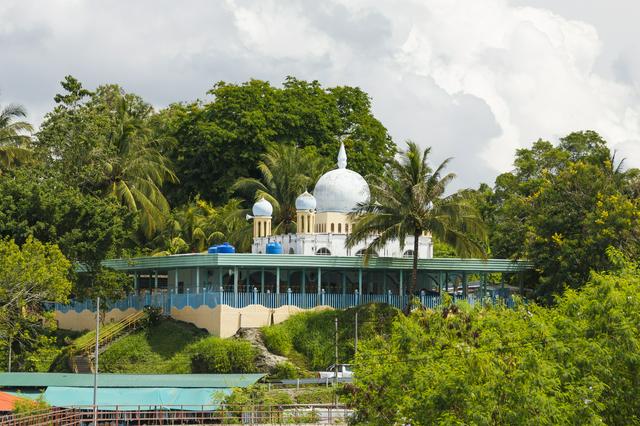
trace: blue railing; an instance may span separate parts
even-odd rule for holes
[[[125,310],[131,308],[140,310],[147,306],[161,307],[165,313],[169,314],[172,308],[182,309],[188,306],[195,309],[204,306],[213,308],[219,305],[227,305],[232,307],[241,308],[254,304],[262,305],[269,308],[276,308],[288,305],[306,309],[324,305],[339,309],[370,303],[385,303],[403,309],[409,302],[409,296],[389,293],[379,294],[339,293],[327,293],[323,290],[319,293],[293,293],[290,289],[284,293],[260,293],[255,289],[250,293],[238,293],[208,290],[197,293],[179,293],[167,292],[137,295],[133,294],[121,300],[107,302],[106,308]],[[467,301],[470,305],[504,303],[509,307],[515,307],[514,300],[510,297],[502,297],[495,295],[482,297],[475,294],[465,296],[461,295],[451,296],[456,301]],[[61,312],[90,310],[94,312],[95,308],[93,301],[85,301],[72,303],[67,305],[55,304],[54,308]],[[435,308],[443,304],[443,297],[421,293],[420,298],[421,304],[427,308]]]

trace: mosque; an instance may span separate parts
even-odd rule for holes
[[[295,205],[297,212],[297,230],[296,234],[272,235],[273,206],[266,199],[259,199],[252,207],[253,239],[251,253],[236,253],[233,247],[227,244],[214,247],[203,253],[111,259],[101,262],[104,267],[128,274],[132,280],[132,292],[123,300],[109,302],[117,318],[148,306],[161,307],[164,313],[177,319],[193,323],[219,336],[229,337],[242,327],[259,327],[280,321],[296,310],[324,306],[342,308],[379,301],[402,309],[409,301],[413,262],[413,236],[407,237],[401,250],[400,241],[390,241],[365,262],[362,254],[370,242],[365,239],[349,250],[345,245],[347,237],[353,230],[354,220],[349,214],[360,204],[369,200],[370,190],[365,178],[348,168],[345,148],[341,144],[336,168],[319,177],[312,194],[305,192],[298,196]],[[504,277],[515,275],[521,277],[534,266],[527,260],[434,258],[432,237],[426,234],[420,236],[415,290],[424,306],[433,307],[442,302],[439,295],[445,293],[474,300],[509,296]],[[55,308],[60,327],[74,329],[88,328],[96,321],[90,312],[96,308],[86,301]],[[496,274],[501,277],[499,286],[487,279]]]
[[[369,201],[370,191],[367,182],[360,174],[347,168],[347,157],[345,147],[341,144],[337,159],[337,168],[322,175],[316,183],[313,195],[306,191],[297,197],[296,204],[297,234],[271,235],[272,205],[264,198],[259,199],[252,207],[253,235],[252,253],[257,254],[269,253],[268,244],[279,243],[275,246],[282,249],[282,253],[295,255],[352,256],[361,256],[368,245],[368,240],[361,241],[352,248],[346,248],[346,239],[355,222],[348,216],[359,204]],[[389,241],[375,256],[394,258],[413,258],[414,236],[408,236],[404,242],[404,249],[398,240]],[[419,237],[418,258],[425,259],[433,258],[433,245],[429,234]]]

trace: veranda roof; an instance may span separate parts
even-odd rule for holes
[[[217,389],[239,387],[246,387],[258,381],[265,374],[174,374],[162,375],[140,374],[98,374],[98,387],[103,388],[208,388]],[[93,387],[93,374],[53,373],[17,373],[0,373],[0,387],[17,388],[29,387],[34,388],[63,387]]]

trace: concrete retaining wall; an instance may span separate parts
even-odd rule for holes
[[[177,320],[191,323],[200,328],[206,329],[212,335],[225,338],[233,336],[241,328],[256,328],[281,323],[296,313],[332,309],[328,306],[320,306],[307,310],[292,306],[284,306],[274,309],[268,308],[262,305],[250,305],[243,308],[235,308],[225,305],[218,305],[214,309],[204,305],[194,309],[188,306],[181,309],[172,308],[170,316]],[[95,313],[88,310],[77,312],[72,310],[65,313],[56,310],[55,315],[59,328],[78,331],[91,330],[95,329]],[[135,308],[130,308],[124,311],[114,309],[106,313],[104,322],[118,321],[136,312]]]

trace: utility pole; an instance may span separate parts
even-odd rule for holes
[[[9,343],[8,350],[8,372],[11,372],[12,370],[12,335],[10,332],[9,337],[8,345]]]
[[[93,422],[94,426],[98,426],[97,419],[98,415],[97,404],[97,388],[98,384],[97,379],[99,364],[99,342],[100,320],[100,298],[98,295],[96,305],[96,332],[95,349],[94,358],[95,362],[94,371],[93,396]]]
[[[356,309],[355,314],[355,326],[354,345],[354,355],[357,355],[358,347],[358,312]]]
[[[336,407],[337,405],[337,394],[338,372],[338,318],[336,315],[335,320],[335,362],[334,373],[335,371],[334,378],[334,400]]]

